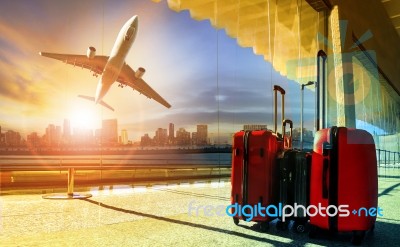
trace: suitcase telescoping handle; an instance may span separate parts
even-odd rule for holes
[[[284,142],[284,148],[287,149],[292,149],[292,143],[293,127],[293,123],[292,121],[288,119],[284,119],[282,125],[283,127],[282,134]],[[288,138],[286,138],[286,124],[289,124],[290,130],[290,134]]]
[[[279,91],[281,94],[281,109],[282,122],[283,122],[285,117],[284,116],[284,102],[285,90],[281,87],[278,85],[274,85],[274,89],[273,87],[274,93],[274,130],[277,135],[277,92]],[[282,136],[283,134],[283,127],[282,129]]]
[[[321,129],[326,128],[326,97],[325,93],[326,89],[326,63],[327,57],[326,53],[322,50],[319,50],[317,54],[317,78],[315,92],[316,101],[315,118],[315,127],[317,132]],[[322,94],[322,98],[321,100],[320,93]]]

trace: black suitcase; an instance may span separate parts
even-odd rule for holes
[[[293,125],[291,120],[284,120],[283,124],[284,130],[287,123],[290,123],[290,135],[287,139],[287,143],[283,152],[277,160],[279,179],[279,201],[283,209],[286,205],[291,206],[293,210],[296,204],[305,208],[309,205],[309,182],[311,162],[311,154],[303,151],[292,149],[291,142],[292,131]],[[293,229],[298,232],[305,232],[305,226],[308,220],[305,211],[301,208],[299,208],[295,211],[287,208],[282,214],[279,221],[277,223],[277,228],[282,230],[287,228],[288,224],[292,219],[294,222]],[[284,214],[288,215],[291,211],[294,214],[284,218]]]

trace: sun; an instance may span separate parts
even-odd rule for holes
[[[72,129],[88,130],[92,130],[99,129],[101,126],[101,119],[100,115],[97,110],[93,107],[81,106],[70,109],[69,119],[71,124]]]

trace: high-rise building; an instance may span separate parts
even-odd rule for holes
[[[168,140],[167,129],[158,128],[156,132],[155,131],[154,143],[155,145],[162,146],[166,144]]]
[[[169,123],[169,133],[168,140],[169,144],[174,144],[175,140],[174,125],[173,123]]]
[[[38,132],[33,132],[27,136],[27,145],[30,147],[36,147],[40,146],[40,138],[37,133]]]
[[[208,126],[206,125],[197,125],[197,129],[196,142],[197,145],[207,145],[208,143]]]
[[[126,145],[128,144],[128,133],[126,129],[122,129],[124,130],[121,130],[121,144]]]
[[[51,146],[55,146],[59,145],[61,137],[61,128],[60,126],[56,126],[53,124],[49,124],[45,132],[45,141],[46,145]]]
[[[62,134],[61,126],[56,126],[56,130],[55,135],[56,133],[55,139],[57,140],[55,140],[57,144],[60,143]]]
[[[19,132],[11,131],[13,130],[8,130],[5,134],[5,145],[10,146],[19,146],[21,143],[21,137]]]
[[[70,121],[68,119],[64,119],[63,130],[63,137],[65,138],[69,138],[71,135],[71,128]]]
[[[141,146],[150,146],[152,142],[152,141],[148,134],[145,134],[145,135],[141,137]]]
[[[101,135],[102,143],[103,143],[111,145],[114,145],[118,143],[118,136],[117,119],[108,119],[102,121],[102,137]]]
[[[197,143],[197,132],[192,132],[191,139],[191,143],[194,145],[198,144]]]
[[[187,131],[183,128],[179,128],[178,132],[177,130],[176,133],[176,144],[179,145],[190,145],[191,140],[190,137],[190,132]]]
[[[267,125],[263,124],[247,124],[243,126],[243,130],[251,131],[254,130],[265,130],[267,129]]]

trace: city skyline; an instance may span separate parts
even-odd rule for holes
[[[39,131],[34,131],[26,135],[21,135],[19,131],[14,129],[5,129],[0,126],[0,146],[17,146],[44,147],[48,146],[52,147],[78,145],[85,146],[91,146],[101,144],[108,146],[122,145],[159,146],[186,146],[195,145],[199,146],[231,144],[232,138],[234,133],[223,133],[221,134],[209,132],[207,124],[194,124],[196,131],[188,131],[183,127],[178,127],[175,132],[175,123],[164,124],[168,128],[159,127],[152,132],[144,133],[139,133],[140,139],[130,139],[127,130],[120,127],[117,119],[104,119],[102,123],[102,128],[98,129],[89,129],[79,128],[71,129],[70,123],[68,119],[64,119],[62,127],[53,123],[49,123],[42,133]],[[244,124],[241,129],[246,130],[268,129],[268,126],[263,124]],[[313,131],[304,127],[304,139],[309,141],[313,139]],[[293,139],[299,141],[300,128],[294,128],[293,135]],[[153,136],[148,133],[154,133]]]
[[[126,129],[123,129],[118,126],[118,119],[104,119],[102,125],[102,129],[71,128],[70,123],[68,119],[63,119],[63,127],[50,122],[47,127],[43,127],[44,131],[41,132],[37,130],[26,134],[22,134],[16,129],[3,129],[0,124],[0,143],[4,141],[1,138],[6,132],[16,134],[20,137],[21,141],[28,141],[33,138],[44,138],[49,144],[56,143],[62,143],[61,138],[64,141],[72,137],[79,138],[90,136],[96,139],[102,138],[106,142],[123,144],[123,142],[129,142],[134,143],[140,141],[140,139],[130,139]],[[165,142],[172,142],[175,138],[175,133],[181,130],[188,131],[183,127],[178,127],[180,128],[175,132],[173,127],[171,136],[171,126],[175,124],[169,123],[167,128],[160,127],[153,131],[155,134],[152,138],[160,138],[158,132],[165,132]],[[187,132],[191,134],[197,133],[201,133],[195,138],[200,140],[198,144],[203,145],[209,144],[207,139],[208,137],[207,125],[200,124],[196,124],[197,128],[197,132]],[[150,138],[150,133],[140,133],[137,135],[148,135]],[[194,138],[192,134],[190,139]]]

